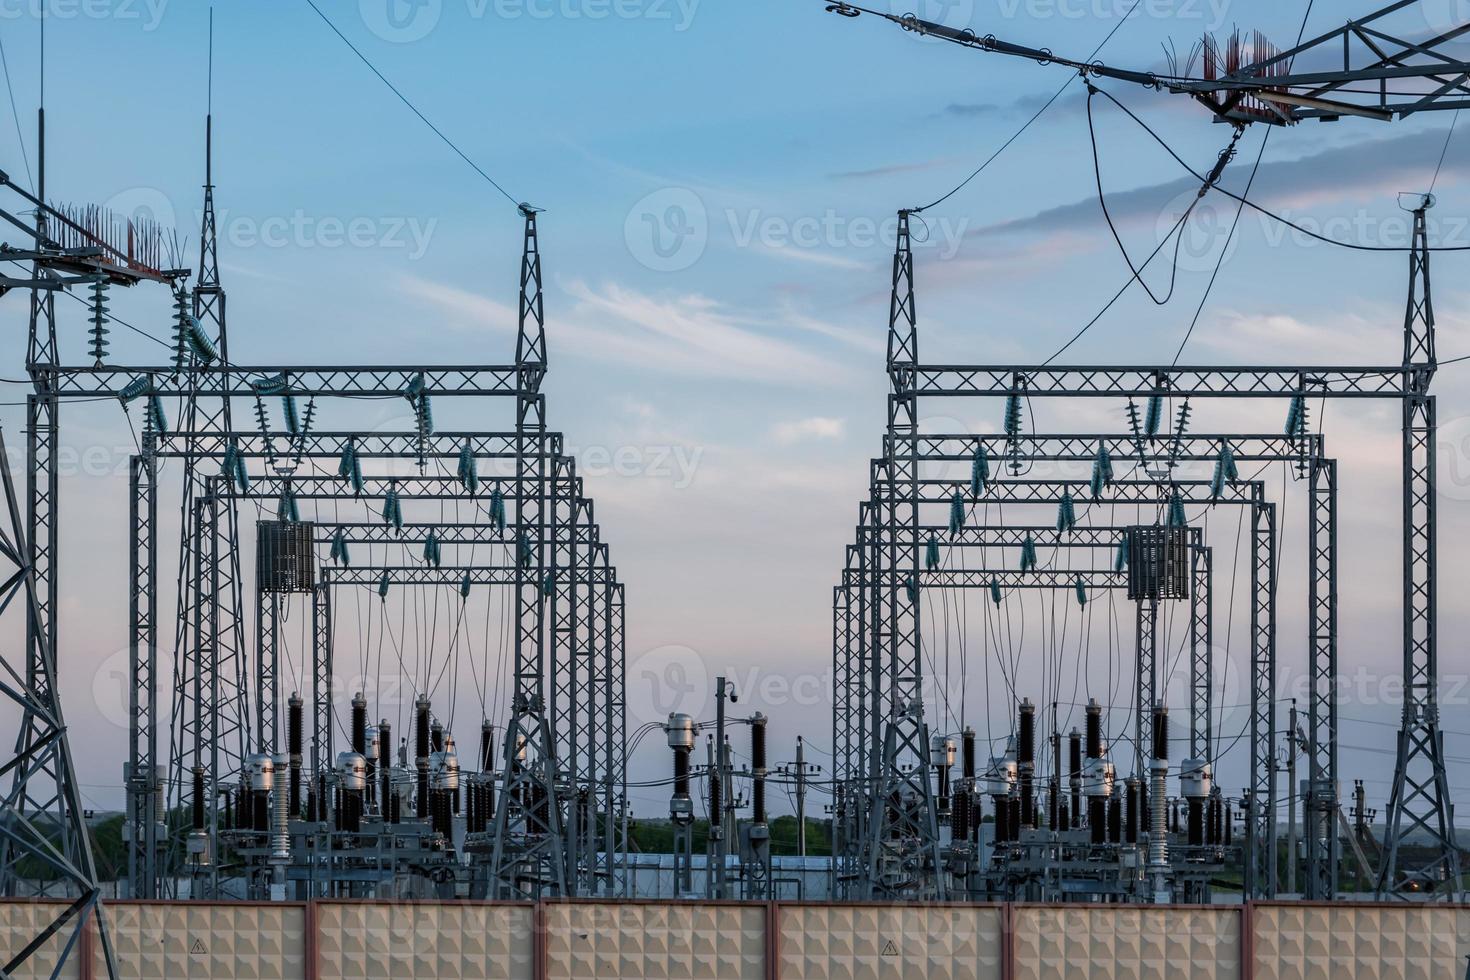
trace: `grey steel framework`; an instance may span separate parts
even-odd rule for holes
[[[128,877],[134,897],[171,895],[180,875],[191,875],[193,896],[219,894],[218,867],[184,859],[184,830],[170,824],[169,808],[191,808],[194,770],[207,771],[207,831],[212,845],[220,832],[216,790],[238,769],[248,749],[275,750],[275,598],[261,601],[257,619],[256,681],[249,680],[239,559],[238,493],[221,491],[220,465],[231,459],[265,459],[271,472],[255,483],[258,492],[325,500],[352,498],[352,491],[295,475],[305,458],[360,447],[363,459],[504,458],[513,466],[510,525],[530,558],[504,567],[467,569],[474,581],[514,587],[518,620],[510,759],[520,730],[532,736],[532,762],[505,767],[513,799],[540,799],[542,805],[498,808],[487,887],[497,895],[618,891],[623,830],[612,804],[625,770],[622,678],[624,594],[559,437],[547,431],[541,386],[547,364],[536,211],[524,205],[519,347],[513,364],[480,366],[239,366],[229,360],[224,290],[219,278],[214,193],[207,138],[205,196],[198,277],[191,293],[182,287],[191,270],[161,270],[151,245],[138,257],[127,247],[49,207],[0,174],[0,187],[17,193],[38,215],[34,228],[7,211],[2,217],[31,234],[35,248],[6,252],[6,260],[33,264],[31,278],[0,277],[0,292],[23,287],[31,291],[29,431],[25,569],[33,575],[35,602],[27,605],[27,683],[36,683],[46,722],[28,716],[21,727],[16,758],[45,764],[7,766],[0,774],[13,776],[7,812],[22,822],[49,815],[57,827],[60,854],[81,879],[91,876],[87,840],[68,811],[74,790],[54,707],[45,653],[56,646],[59,407],[67,399],[147,400],[139,453],[130,466],[130,739],[128,777]],[[122,366],[107,362],[105,306],[94,302],[91,363],[63,364],[53,298],[57,289],[103,281],[116,286],[148,281],[170,285],[178,325],[171,363]],[[173,457],[184,461],[178,597],[171,675],[159,660],[159,462]],[[415,433],[311,433],[316,398],[406,393],[418,406]],[[511,433],[434,433],[425,407],[429,398],[503,397],[517,408]],[[288,433],[270,431],[259,402],[278,395],[308,399],[305,417]],[[0,866],[0,885],[13,890],[17,862],[32,855],[9,834]],[[465,496],[451,479],[423,478],[417,496]],[[258,428],[235,428],[237,399],[256,403]],[[173,737],[160,745],[161,696],[172,699]],[[442,579],[444,569],[387,569],[404,580]],[[410,480],[368,477],[363,491],[407,488]],[[178,408],[177,426],[163,426],[163,406]],[[571,839],[561,836],[571,810]],[[47,223],[63,228],[57,243]]]
[[[14,754],[0,766],[0,775],[8,784],[0,811],[0,895],[16,895],[22,874],[40,874],[40,892],[75,899],[0,969],[1,973],[16,970],[53,935],[67,929],[63,959],[71,953],[93,913],[102,927],[97,879],[57,687],[57,570],[60,390],[65,374],[60,366],[55,293],[74,286],[90,285],[98,296],[110,285],[129,286],[142,282],[175,283],[184,273],[155,267],[155,237],[141,234],[135,256],[131,236],[125,249],[85,222],[88,216],[67,214],[46,202],[45,115],[38,113],[38,159],[36,193],[30,193],[0,172],[0,189],[17,195],[21,203],[0,208],[0,219],[24,235],[21,247],[7,245],[0,260],[30,268],[29,276],[0,275],[0,296],[18,288],[29,292],[29,322],[25,361],[32,388],[27,398],[26,493],[23,522],[7,467],[4,474],[9,526],[0,543],[0,553],[15,568],[4,582],[0,610],[18,599],[26,617],[22,663],[5,665],[10,681],[0,687],[20,708]],[[94,352],[106,349],[105,332],[98,323],[91,332]],[[104,927],[101,936],[108,969],[113,970],[110,938]]]
[[[937,882],[940,867],[931,791],[921,776],[929,771],[927,728],[915,698],[920,682],[918,622],[903,582],[920,580],[919,505],[946,500],[949,491],[919,478],[919,465],[930,457],[954,462],[984,443],[995,458],[1052,458],[1038,444],[1066,461],[1082,462],[1096,452],[1086,436],[1046,436],[934,437],[917,434],[917,401],[921,396],[1241,398],[1396,398],[1405,406],[1405,706],[1398,785],[1390,805],[1390,829],[1397,841],[1411,831],[1428,831],[1436,843],[1430,869],[1401,870],[1403,856],[1395,845],[1387,848],[1379,886],[1384,895],[1416,891],[1430,884],[1447,894],[1459,892],[1458,862],[1435,703],[1433,397],[1427,390],[1434,371],[1433,313],[1428,286],[1427,198],[1416,211],[1403,365],[1396,367],[1192,367],[927,365],[919,362],[908,212],[900,212],[893,272],[889,343],[889,422],[884,458],[874,463],[872,505],[863,512],[864,527],[893,529],[868,558],[884,583],[867,590],[855,605],[862,629],[840,612],[833,620],[836,655],[868,636],[890,695],[884,719],[864,718],[849,726],[882,748],[882,767],[867,777],[862,808],[877,815],[867,828],[860,865],[879,894],[888,890],[876,871],[882,849]],[[1336,465],[1322,455],[1320,440],[1295,432],[1255,447],[1257,459],[1295,464],[1308,481],[1310,704],[1308,812],[1317,832],[1309,834],[1307,893],[1320,899],[1335,895],[1338,840],[1330,829],[1337,803]],[[1273,508],[1253,508],[1254,637],[1252,755],[1262,765],[1253,765],[1248,895],[1271,895],[1276,888],[1276,861],[1266,844],[1274,834],[1272,761],[1274,754],[1273,676],[1276,566],[1269,543],[1276,533]],[[943,885],[909,881],[905,893],[938,895]],[[1121,459],[1131,454],[1128,435],[1112,437],[1111,451]],[[1007,480],[999,477],[986,491],[1010,500]],[[881,807],[897,793],[912,803],[903,807]],[[1157,502],[1158,483],[1142,485]],[[839,705],[838,724],[849,720]]]
[[[898,15],[839,0],[824,0],[828,10],[851,18],[869,13],[917,34],[937,38],[975,50],[1018,57],[1044,64],[1058,64],[1090,77],[1108,78],[1193,97],[1219,119],[1240,125],[1258,122],[1288,126],[1307,119],[1336,120],[1348,114],[1386,122],[1424,111],[1444,111],[1470,107],[1470,63],[1443,53],[1470,32],[1470,23],[1421,37],[1422,20],[1407,34],[1381,23],[1400,11],[1420,5],[1424,0],[1397,0],[1367,15],[1289,49],[1255,48],[1237,43],[1236,52],[1223,51],[1207,38],[1205,78],[1116,68],[1096,60],[1076,61],[1049,50],[1020,45],[905,14]],[[1341,68],[1297,71],[1294,65],[1300,57],[1314,67],[1340,57]],[[1239,53],[1239,67],[1227,71],[1231,53]],[[1412,89],[1389,89],[1405,82],[1419,86]]]
[[[891,686],[883,657],[873,655],[864,613],[871,592],[901,589],[912,596],[928,587],[984,589],[1109,589],[1127,587],[1126,574],[1111,567],[1019,570],[992,566],[924,569],[916,576],[878,564],[887,547],[921,550],[927,540],[940,540],[944,549],[1016,547],[1028,538],[1064,549],[1117,548],[1119,528],[1080,527],[1070,530],[966,523],[957,533],[941,525],[920,525],[914,533],[877,524],[871,515],[880,512],[885,485],[875,478],[873,499],[861,505],[856,545],[850,546],[842,583],[834,591],[834,781],[838,788],[834,827],[834,857],[839,887],[862,896],[871,883],[860,846],[884,809],[865,792],[871,780],[889,764],[888,743],[880,738],[884,725],[883,696]],[[1265,485],[1257,481],[1232,483],[1218,490],[1207,481],[1178,481],[1165,485],[1147,481],[1116,481],[1094,500],[1100,504],[1137,503],[1162,506],[1171,491],[1192,503],[1245,505],[1251,508],[1254,536],[1252,627],[1252,800],[1268,802],[1252,808],[1247,840],[1261,839],[1247,864],[1246,884],[1249,894],[1275,892],[1275,866],[1265,856],[1274,853],[1276,785],[1272,746],[1277,736],[1273,697],[1275,672],[1275,506],[1265,500]],[[1198,588],[1191,606],[1191,655],[1190,740],[1197,757],[1213,762],[1211,733],[1210,554],[1194,528],[1192,577]],[[1068,494],[1088,500],[1087,480],[1037,480],[1022,478],[992,481],[981,497],[967,501],[969,509],[982,503],[1055,504]],[[1151,640],[1158,609],[1140,602],[1136,626],[1135,748],[1151,740],[1151,721],[1139,719],[1139,708],[1155,704],[1157,691]],[[919,503],[947,503],[969,480],[917,480]],[[983,444],[987,437],[936,436],[936,443]],[[1244,458],[1262,456],[1252,437],[1241,437]],[[1218,437],[1195,436],[1195,441],[1217,447]],[[1279,444],[1275,436],[1257,440],[1266,448]],[[1179,462],[1213,457],[1193,456],[1184,448]],[[970,459],[939,454],[924,459]]]
[[[444,528],[444,543],[494,541],[527,550],[532,559],[489,568],[463,567],[448,584],[458,585],[467,571],[472,581],[513,586],[517,594],[516,680],[512,726],[503,743],[513,755],[523,729],[533,732],[536,763],[507,766],[503,798],[551,800],[552,806],[500,807],[490,845],[489,887],[495,895],[615,891],[621,862],[613,789],[623,783],[623,595],[571,460],[561,455],[562,438],[544,426],[545,346],[536,211],[524,207],[521,326],[512,390],[503,387],[507,369],[289,368],[221,369],[214,389],[195,391],[225,404],[243,392],[329,395],[355,389],[364,379],[419,386],[421,394],[516,395],[517,425],[513,432],[434,432],[422,424],[412,433],[311,432],[312,400],[303,426],[280,433],[262,423],[255,432],[206,427],[168,433],[146,430],[147,458],[219,462],[229,457],[267,460],[273,470],[242,488],[213,475],[206,477],[186,553],[209,554],[194,576],[197,649],[213,650],[229,641],[213,628],[231,599],[228,590],[207,587],[204,569],[238,568],[237,537],[217,533],[241,499],[338,500],[382,496],[390,490],[405,500],[464,500],[463,479],[428,475],[362,476],[359,490],[345,490],[340,479],[295,473],[305,461],[340,456],[345,449],[360,459],[462,460],[464,454],[511,462],[514,476],[488,476],[517,514],[510,530],[497,533],[489,522]],[[255,741],[262,746],[276,746],[278,599],[262,596],[257,618]],[[181,654],[182,719],[194,719],[194,727],[217,726],[224,706],[244,707],[252,701],[243,677],[213,676],[184,685],[193,656]],[[573,826],[571,838],[561,835],[568,786],[598,807],[580,806],[584,819],[596,812],[601,827]],[[244,745],[220,761],[217,738],[210,745],[209,785],[214,788],[239,763]],[[395,581],[445,581],[445,568],[375,568]],[[386,530],[341,524],[349,540],[387,540]],[[329,603],[314,603],[315,636],[322,641],[331,616]],[[209,790],[210,839],[218,838],[217,793]],[[134,667],[141,680],[155,669],[141,657]],[[135,589],[141,609],[151,602],[147,585]],[[318,765],[331,761],[318,739],[314,751]],[[140,724],[133,742],[146,744],[150,733]],[[217,887],[215,867],[208,867],[205,888]],[[547,675],[557,680],[549,699],[542,685]],[[319,712],[312,729],[319,737],[325,723]],[[528,876],[524,868],[539,860],[541,870]],[[152,631],[143,615],[140,638]],[[319,521],[323,533],[339,525]],[[141,459],[134,470],[151,471]]]

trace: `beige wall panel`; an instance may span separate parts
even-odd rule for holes
[[[1359,980],[1462,980],[1466,971],[1466,954],[1470,952],[1470,912],[1430,906],[1362,907],[1339,905],[1331,907],[1301,906],[1266,906],[1253,909],[1255,980],[1335,980],[1346,976]]]
[[[765,908],[756,906],[704,905],[691,903],[633,904],[573,904],[550,904],[545,908],[548,947],[547,980],[762,980],[765,974]]]
[[[398,904],[321,904],[317,906],[319,980],[406,980],[410,978],[434,978],[438,980],[530,980],[533,975],[534,912],[530,906],[402,903]]]
[[[1121,908],[1016,908],[1015,913],[1015,980],[1209,980],[1241,980],[1240,909],[1147,909]]]
[[[66,909],[69,903],[31,902],[0,902],[0,966],[10,960]],[[75,929],[75,918],[36,951],[14,974],[17,980],[30,980],[34,978],[49,978],[68,940]],[[80,976],[81,950],[82,937],[79,936],[61,976],[65,980],[72,980]]]
[[[181,980],[199,978],[254,980],[300,980],[306,976],[305,911],[299,906],[208,904],[108,904],[105,911],[120,980]],[[107,977],[101,942],[94,943],[93,964],[94,976]]]
[[[919,976],[936,980],[1001,980],[1003,914],[999,908],[835,906],[782,906],[779,911],[779,959],[781,980],[897,980]]]

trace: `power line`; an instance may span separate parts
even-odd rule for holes
[[[1255,210],[1265,216],[1311,238],[1327,244],[1358,251],[1403,253],[1414,251],[1413,246],[1374,246],[1334,239],[1306,228],[1242,195],[1230,191],[1216,184],[1212,189]],[[1111,101],[1152,137],[1187,172],[1201,181],[1206,179],[1192,167],[1151,127],[1129,108],[1103,88],[1097,88],[1098,92]],[[1462,246],[1431,246],[1427,249],[1432,252],[1451,252],[1470,251],[1470,245]]]
[[[1244,201],[1237,203],[1237,209],[1212,273],[1184,337],[1175,355],[1173,365],[1177,364],[1198,323],[1215,285],[1236,233],[1244,210]],[[1246,185],[1243,196],[1248,198],[1259,171],[1273,129],[1267,127]],[[1308,0],[1295,45],[1300,47],[1314,4],[1315,0]]]
[[[320,8],[314,0],[304,0],[321,19],[341,40],[389,89],[408,108],[447,146],[512,204],[519,206],[519,202],[508,192],[421,112],[335,25]]]
[[[35,188],[34,176],[32,174],[20,119],[18,113],[8,65],[8,59],[3,48],[3,38],[0,38],[0,66],[3,70],[13,116],[16,128],[18,143],[27,175],[28,186]]]
[[[1454,134],[1460,112],[1458,108],[1453,115],[1437,165],[1429,187],[1429,192],[1432,193],[1436,185],[1452,139]]]
[[[970,183],[1015,142],[1059,99],[1075,80],[1074,76],[1068,79],[1022,126],[967,177],[946,194],[928,205],[915,209],[915,213],[922,212],[945,202]],[[1143,0],[1135,0],[1132,6],[1098,45],[1088,57],[1089,62],[1095,58],[1140,5]]]

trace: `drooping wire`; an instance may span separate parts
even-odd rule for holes
[[[913,210],[916,213],[931,209],[948,200],[970,183],[986,169],[1015,142],[1061,97],[1074,81],[1076,76],[1072,76],[1056,91],[1024,124],[969,175],[949,192],[927,205]],[[1119,21],[1113,27],[1087,58],[1088,62],[1092,62],[1139,6],[1143,0],[1134,0],[1133,4]]]
[[[1166,306],[1175,292],[1179,264],[1178,260],[1183,240],[1183,222],[1177,222],[1171,234],[1175,240],[1168,292],[1161,298],[1155,294],[1133,262],[1113,220],[1102,182],[1100,156],[1092,102],[1098,90],[1089,82],[1086,103],[1086,113],[1097,195],[1099,204],[1110,232],[1132,274],[1155,305]],[[1244,129],[1238,126],[1230,143],[1221,153],[1210,176],[1216,180],[1234,154],[1235,147]],[[1185,219],[1189,217],[1203,198],[1208,188],[1202,186],[1194,201],[1186,208]]]
[[[1211,189],[1249,207],[1268,218],[1308,237],[1330,245],[1357,251],[1403,253],[1414,251],[1414,246],[1365,245],[1360,243],[1342,241],[1313,231],[1251,200],[1247,196],[1235,193],[1216,184]],[[1160,135],[1134,112],[1104,89],[1098,87],[1098,92],[1117,106],[1151,137],[1189,174],[1202,181],[1206,178],[1184,160]],[[1432,252],[1455,252],[1470,251],[1470,245],[1450,246],[1440,245],[1427,248]]]
[[[12,82],[8,66],[8,59],[4,51],[3,38],[0,38],[0,66],[3,70],[11,108],[16,128],[18,144],[27,174],[28,187],[34,188],[35,184],[24,139],[23,131],[16,104]]]
[[[518,205],[518,201],[421,112],[336,26],[320,8],[314,0],[304,0],[338,37],[393,93],[410,110],[447,146],[512,204]]]
[[[1429,194],[1433,192],[1440,174],[1451,142],[1453,137],[1461,110],[1457,109],[1454,114],[1446,135],[1445,141],[1429,187]]]
[[[1200,319],[1204,308],[1212,292],[1239,226],[1245,205],[1243,201],[1239,201],[1229,229],[1209,280],[1183,339],[1175,355],[1171,366],[1177,364]],[[1242,196],[1248,199],[1260,169],[1273,128],[1267,127]],[[1296,46],[1300,47],[1315,0],[1308,0],[1297,38]]]

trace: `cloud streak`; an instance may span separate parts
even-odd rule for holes
[[[1432,130],[1400,138],[1372,140],[1323,151],[1292,160],[1263,163],[1251,195],[1256,204],[1276,210],[1296,210],[1343,202],[1380,201],[1406,188],[1427,186],[1444,140],[1444,130]],[[1155,223],[1163,220],[1167,228],[1182,209],[1175,207],[1177,199],[1196,193],[1200,183],[1188,175],[1174,180],[1126,190],[1107,192],[1107,205],[1116,222]],[[972,230],[968,236],[978,238],[1017,234],[1049,234],[1095,228],[1102,217],[1095,195],[1033,213],[1032,215]],[[1224,186],[1242,190],[1254,154],[1247,154],[1226,170]],[[1233,211],[1235,204],[1219,194],[1206,200],[1225,203]],[[1443,184],[1459,178],[1448,169],[1440,177]],[[1207,169],[1211,161],[1191,162],[1200,171]],[[1104,187],[1109,180],[1104,160]]]
[[[554,318],[548,329],[556,335],[556,344],[570,354],[683,376],[808,385],[842,385],[849,380],[849,370],[818,354],[772,334],[781,330],[820,333],[811,322],[795,323],[776,317],[737,316],[715,301],[695,293],[658,298],[614,283],[595,287],[576,279],[564,287],[573,302],[567,315]],[[399,282],[401,292],[434,306],[456,327],[510,333],[517,329],[516,312],[511,307],[457,287],[417,277],[406,277]]]

